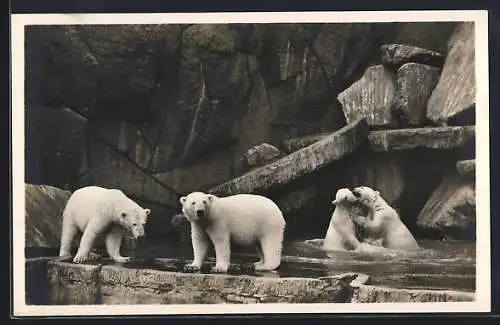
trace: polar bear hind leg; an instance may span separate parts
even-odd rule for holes
[[[105,240],[105,244],[107,252],[111,259],[119,263],[123,263],[128,261],[132,258],[129,257],[121,256],[120,251],[123,235],[123,230],[118,227],[113,227],[106,236]]]
[[[76,225],[71,219],[68,215],[63,215],[61,238],[59,257],[67,256],[71,256],[71,251],[73,242],[75,238],[79,231],[78,227]]]
[[[260,239],[260,247],[262,251],[263,261],[256,262],[254,265],[256,271],[271,271],[276,269],[281,263],[281,259],[283,236],[284,230],[282,229],[279,233],[275,233],[267,234]]]

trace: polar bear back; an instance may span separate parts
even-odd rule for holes
[[[228,229],[231,235],[232,239],[241,244],[249,244],[266,235],[275,231],[277,236],[282,232],[285,226],[285,221],[281,211],[277,205],[271,200],[262,196],[250,194],[239,194],[231,196],[218,198],[212,203],[210,211],[210,219],[224,224]]]
[[[134,203],[119,190],[115,189],[108,189],[96,186],[89,186],[77,190],[72,194],[66,205],[64,212],[64,217],[70,218],[81,229],[85,229],[90,219],[95,217],[104,218],[114,218],[115,203],[119,201],[121,206],[125,208]]]

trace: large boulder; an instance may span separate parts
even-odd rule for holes
[[[467,159],[469,160],[464,160],[456,162],[456,167],[459,174],[460,175],[466,178],[470,178],[474,179],[475,177],[476,168],[475,163],[475,159]]]
[[[475,78],[475,55],[474,22],[464,22],[457,27],[449,42],[449,51],[439,81],[428,102],[427,113],[427,117],[435,123],[444,124],[450,119],[475,106],[476,87]]]
[[[443,64],[445,57],[440,53],[418,47],[401,44],[386,44],[380,47],[382,63],[389,66],[398,68],[407,63],[416,63],[423,64],[440,68]]]
[[[475,185],[473,180],[463,178],[454,167],[444,178],[439,186],[432,194],[418,216],[417,225],[424,229],[440,235],[441,237],[449,239],[475,239],[476,225],[476,204]]]
[[[47,248],[59,248],[62,223],[62,216],[66,203],[72,192],[62,190],[51,186],[39,185],[25,184],[25,227],[26,231],[25,240],[25,244],[26,248],[40,247]]]
[[[406,63],[399,68],[397,72],[396,87],[396,93],[393,104],[392,109],[398,116],[403,125],[422,126],[426,121],[426,110],[427,102],[439,79],[440,69],[427,65],[415,63]]]
[[[379,126],[390,127],[396,125],[391,109],[391,105],[395,95],[395,75],[388,69],[382,65],[369,67],[360,79],[350,86],[350,87],[339,94],[338,99],[341,102],[347,122],[349,123],[359,118],[365,118],[370,126]]]
[[[248,170],[257,167],[262,166],[275,160],[282,154],[279,149],[272,145],[267,143],[262,143],[262,144],[255,146],[251,148],[243,155],[241,163],[242,164],[242,168]]]

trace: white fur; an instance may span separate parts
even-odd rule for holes
[[[193,262],[187,267],[196,270],[200,268],[205,258],[210,240],[214,245],[216,256],[216,264],[213,271],[226,273],[230,264],[230,240],[238,244],[244,246],[259,244],[260,248],[259,254],[262,259],[254,264],[257,271],[274,270],[280,265],[284,231],[286,223],[278,206],[271,200],[262,196],[250,194],[241,194],[225,197],[219,197],[201,192],[194,192],[180,199],[182,206],[182,212],[191,223],[191,232],[194,257]],[[200,217],[196,213],[197,209],[204,211],[204,215]]]
[[[150,213],[150,209],[144,209],[119,190],[115,189],[108,189],[96,186],[89,186],[77,190],[72,194],[67,203],[63,213],[61,240],[59,256],[71,256],[71,247],[74,239],[78,233],[83,233],[78,250],[73,260],[76,263],[81,263],[87,260],[91,249],[99,236],[105,235],[105,243],[107,251],[111,258],[118,262],[124,262],[130,259],[119,254],[124,230],[128,230],[135,238],[144,236],[144,226]]]
[[[342,251],[356,249],[361,244],[355,234],[355,226],[350,216],[352,207],[357,200],[357,199],[348,188],[341,188],[336,193],[335,200],[332,201],[336,206],[332,215],[328,229],[323,242],[322,248],[327,251],[340,250]]]
[[[353,220],[367,231],[370,237],[378,238],[382,240],[382,246],[391,249],[398,249],[403,250],[418,249],[419,245],[409,230],[401,220],[397,212],[381,197],[379,192],[365,186],[361,186],[353,189],[353,193],[359,198],[360,203],[364,205],[370,209],[370,217],[364,217],[355,216]]]

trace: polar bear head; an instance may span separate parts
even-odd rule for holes
[[[377,191],[369,187],[365,186],[361,186],[354,188],[352,192],[353,194],[359,201],[360,202],[364,204],[368,204],[379,200],[380,198],[380,193]]]
[[[180,202],[182,205],[182,212],[190,222],[194,222],[202,220],[209,215],[211,203],[213,202],[216,197],[214,195],[201,192],[193,192],[180,198]]]
[[[119,223],[125,228],[130,231],[134,238],[136,239],[145,235],[145,231],[144,228],[148,217],[151,212],[150,209],[145,209],[138,205],[133,202],[127,206],[119,208]]]
[[[332,204],[337,205],[339,205],[346,202],[354,203],[358,200],[356,196],[347,188],[340,188],[336,193],[335,199],[332,202]]]

